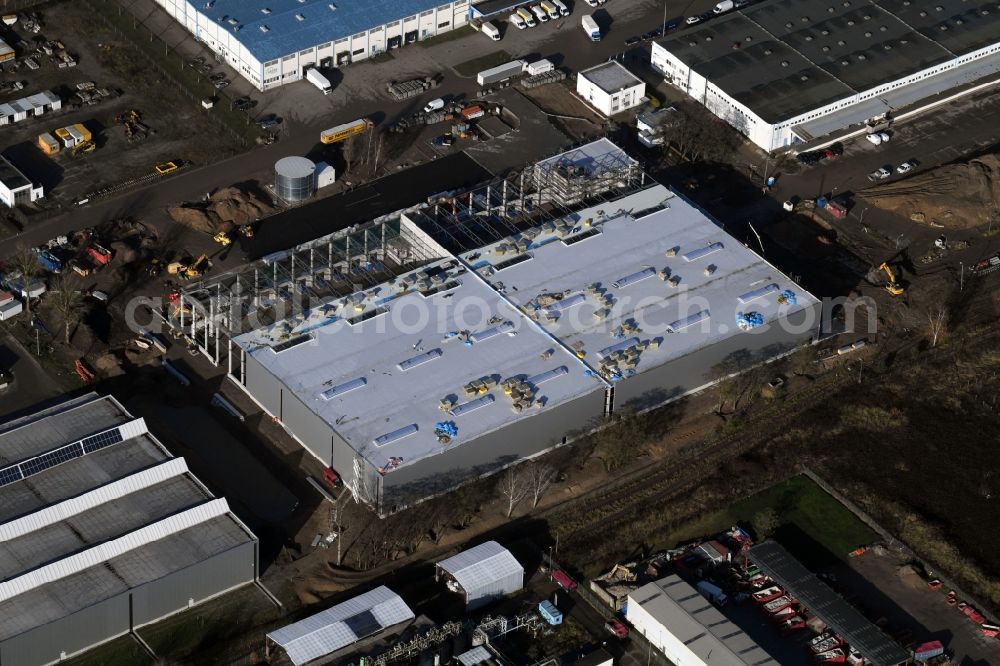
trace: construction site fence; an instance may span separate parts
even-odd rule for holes
[[[83,0],[107,25],[144,55],[155,70],[166,79],[192,103],[200,106],[200,100],[211,97],[219,100],[211,109],[204,111],[220,128],[228,132],[240,146],[245,148],[252,144],[257,135],[257,128],[248,114],[231,108],[231,100],[225,90],[217,90],[209,79],[187,64],[187,58],[172,49],[137,17],[115,0]],[[209,63],[214,63],[213,59],[205,59]]]

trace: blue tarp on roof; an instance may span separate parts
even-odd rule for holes
[[[210,19],[226,27],[261,62],[269,61],[300,50],[360,33],[379,26],[415,15],[443,4],[442,0],[213,0],[192,0],[192,5]]]

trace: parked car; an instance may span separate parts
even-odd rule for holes
[[[265,130],[276,126],[280,124],[280,119],[273,116],[270,116],[263,118],[259,121],[259,125],[260,129]]]
[[[880,168],[868,175],[868,179],[873,182],[886,179],[890,177],[892,173],[891,167],[880,167]]]
[[[649,41],[659,36],[659,30],[655,30],[644,33],[642,36],[642,41]]]
[[[202,56],[197,56],[188,61],[191,67],[197,67],[201,65],[205,62],[205,58]]]
[[[623,639],[627,638],[629,634],[629,631],[627,626],[621,622],[616,620],[611,620],[605,623],[605,627],[607,630],[618,638]]]
[[[214,73],[208,77],[210,81],[215,82],[225,79],[225,74],[220,72],[218,73]]]
[[[876,132],[872,132],[874,133],[867,134],[865,138],[871,143],[876,146],[882,144],[882,139],[880,133]]]
[[[219,90],[223,89],[227,87],[231,84],[231,80],[225,79],[215,82],[214,87]]]
[[[690,25],[694,25],[701,22],[701,16],[690,16],[685,19],[685,23],[690,26]]]
[[[624,41],[625,46],[632,46],[641,42],[641,38],[637,36],[632,36],[628,38]]]
[[[904,174],[909,172],[913,170],[914,166],[911,162],[907,161],[902,163],[896,167],[896,172],[900,174]]]
[[[890,142],[891,136],[888,132],[882,131],[878,133],[882,143]]]

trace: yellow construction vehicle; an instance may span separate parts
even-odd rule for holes
[[[76,156],[80,154],[88,154],[92,152],[96,149],[96,145],[91,141],[86,141],[76,145],[71,148],[71,155]]]
[[[621,580],[629,582],[633,582],[637,579],[637,575],[633,573],[626,567],[616,563],[608,575],[608,579],[614,579],[620,576]]]
[[[897,283],[895,274],[886,262],[882,262],[878,268],[878,270],[883,271],[886,275],[888,281],[884,286],[885,290],[893,296],[899,296],[904,294],[905,292],[904,288]]]
[[[226,247],[232,244],[232,240],[227,232],[219,231],[213,237],[214,241],[218,243],[224,247]]]
[[[175,261],[168,264],[167,269],[168,274],[173,275],[177,275],[183,273],[187,268],[187,264],[179,261]]]
[[[196,261],[184,268],[184,277],[189,278],[196,278],[201,276],[210,266],[209,258],[207,254],[202,254]]]

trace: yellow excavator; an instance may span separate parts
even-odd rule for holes
[[[211,266],[208,255],[203,254],[196,260],[189,264],[179,261],[172,262],[166,266],[168,274],[190,279],[200,277]]]
[[[884,287],[887,292],[894,296],[899,296],[904,294],[905,292],[904,288],[896,282],[896,275],[886,262],[882,262],[878,269],[886,274],[887,280],[888,280]]]

